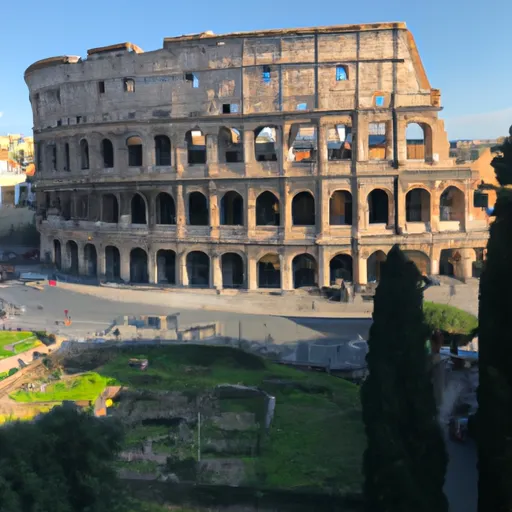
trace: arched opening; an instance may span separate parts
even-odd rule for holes
[[[444,249],[441,250],[439,266],[439,274],[446,276],[455,276],[454,262],[452,254],[453,254],[453,249]]]
[[[292,264],[294,288],[309,287],[316,286],[317,280],[317,266],[315,258],[308,254],[301,254],[294,257]]]
[[[84,170],[89,169],[89,149],[88,142],[84,139],[83,138],[80,142],[80,153],[81,169]]]
[[[277,161],[276,143],[277,141],[277,132],[276,127],[270,126],[259,127],[254,130],[255,140],[255,157],[256,161]]]
[[[336,281],[342,279],[347,282],[352,282],[353,278],[353,261],[351,255],[341,254],[332,258],[330,262],[330,281],[331,285],[336,284]]]
[[[75,241],[68,241],[66,245],[67,252],[68,266],[68,271],[72,274],[78,275],[79,271],[79,258],[78,247]]]
[[[54,240],[53,242],[54,254],[54,263],[57,270],[61,270],[62,266],[62,257],[61,244],[59,240]]]
[[[237,191],[229,191],[221,198],[221,215],[220,219],[221,225],[236,225],[240,226],[244,224],[243,213],[243,198]]]
[[[131,250],[130,255],[130,281],[133,283],[149,283],[148,264],[148,257],[146,251],[140,248],[136,248]]]
[[[191,165],[201,164],[205,164],[207,160],[206,139],[201,130],[196,128],[196,129],[187,132],[185,138],[187,146],[188,158],[188,164]]]
[[[143,164],[143,145],[142,140],[139,136],[134,136],[127,139],[128,157],[128,165],[131,167],[141,167]]]
[[[352,196],[348,191],[338,190],[333,193],[330,199],[330,225],[352,225]]]
[[[288,137],[288,148],[287,161],[292,162],[316,162],[317,158],[317,130],[315,125],[303,123],[295,123],[290,126]]]
[[[425,223],[430,222],[430,196],[429,192],[421,188],[414,188],[407,193],[406,198],[406,222],[423,222]]]
[[[445,189],[440,198],[440,221],[456,221],[463,222],[465,215],[465,200],[464,193],[454,186],[450,186]]]
[[[176,224],[176,219],[175,206],[174,199],[168,193],[162,192],[157,195],[156,200],[156,224],[163,224],[172,225]]]
[[[209,215],[207,199],[201,192],[192,192],[189,196],[189,209],[188,213],[189,219],[189,224],[192,225],[205,226],[209,225]]]
[[[64,171],[71,171],[70,160],[70,148],[69,143],[65,143],[64,147],[65,159]]]
[[[102,207],[101,218],[102,222],[111,223],[118,223],[119,219],[119,209],[117,197],[113,194],[105,194],[102,198]]]
[[[97,254],[96,247],[92,244],[86,244],[84,248],[85,269],[88,276],[95,277],[97,276]]]
[[[139,194],[137,193],[133,195],[131,202],[131,224],[147,224],[146,208],[146,204],[144,198]]]
[[[114,151],[112,142],[108,139],[103,139],[101,145],[101,151],[103,159],[103,164],[104,168],[114,168]]]
[[[256,225],[261,226],[280,226],[280,207],[278,198],[271,192],[265,191],[258,196],[256,202]]]
[[[158,135],[154,137],[155,147],[155,160],[156,166],[171,166],[171,143],[169,137],[162,135]]]
[[[109,281],[115,281],[120,280],[120,272],[121,264],[120,253],[118,248],[114,246],[107,246],[105,249],[106,269],[105,267],[106,274],[105,278]]]
[[[176,253],[171,250],[159,250],[157,253],[157,282],[163,284],[176,284]]]
[[[193,251],[187,254],[186,263],[187,273],[190,286],[205,287],[209,287],[210,277],[210,261],[208,256],[204,252],[198,251]]]
[[[329,128],[327,133],[328,161],[352,160],[352,128],[348,125],[339,124]]]
[[[310,192],[304,191],[295,195],[292,201],[292,223],[296,226],[311,226],[315,225],[315,202],[313,196]]]
[[[236,163],[243,162],[243,145],[240,131],[233,128],[221,127],[219,130],[218,144],[219,150],[219,161],[222,163]]]
[[[405,250],[404,253],[410,261],[414,262],[418,269],[422,275],[430,275],[430,261],[429,257],[422,252],[413,250]]]
[[[279,255],[270,253],[263,256],[258,262],[258,288],[268,288],[277,289],[281,288],[281,282],[280,259]]]
[[[221,256],[222,274],[222,278],[223,288],[242,288],[244,285],[244,263],[242,258],[239,254],[233,253],[226,253]]]
[[[382,250],[378,250],[369,257],[367,261],[367,278],[369,283],[378,282],[380,281],[382,264],[386,261],[386,255]]]
[[[407,124],[406,133],[407,157],[408,160],[426,160],[425,132],[424,125],[412,122]]]
[[[388,224],[389,217],[389,213],[388,194],[384,190],[380,189],[374,189],[368,196],[369,220],[369,224]]]

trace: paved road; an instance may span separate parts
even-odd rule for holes
[[[58,288],[46,287],[41,291],[17,283],[0,289],[0,297],[7,301],[26,306],[26,312],[21,318],[7,321],[7,325],[45,328],[53,332],[57,329],[63,334],[69,333],[70,336],[80,336],[104,330],[119,315],[130,315],[153,314],[165,315],[179,312],[181,326],[211,321],[218,321],[223,323],[224,332],[227,336],[238,337],[240,323],[243,338],[256,341],[263,341],[270,334],[276,343],[291,343],[301,340],[312,340],[326,337],[336,340],[355,340],[360,335],[366,338],[371,321],[367,319],[350,319],[281,317],[266,315],[255,315],[197,309],[136,304],[103,299]],[[69,310],[73,325],[68,328],[54,325],[56,320],[64,320],[64,309]]]

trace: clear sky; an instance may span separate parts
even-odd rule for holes
[[[450,138],[493,138],[507,133],[512,121],[512,50],[510,32],[512,25],[512,0],[408,0],[362,0],[349,2],[332,0],[258,1],[241,2],[222,0],[191,0],[182,2],[174,0],[88,0],[84,2],[69,0],[26,0],[20,3],[9,0],[2,4],[0,32],[0,133],[31,133],[32,117],[27,88],[23,79],[24,70],[36,60],[59,55],[79,55],[85,58],[87,49],[127,41],[137,44],[146,51],[161,48],[164,37],[212,30],[216,33],[264,29],[392,21],[405,21],[414,36],[432,86],[442,90],[443,114]]]

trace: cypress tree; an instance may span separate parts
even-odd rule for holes
[[[478,392],[479,409],[477,415],[478,453],[479,466],[478,505],[479,512],[510,512],[512,508],[512,327],[510,323],[512,311],[512,189],[512,129],[510,135],[499,149],[501,154],[492,161],[498,183],[496,204],[494,209],[495,219],[491,226],[487,250],[487,257],[480,281],[479,314],[479,368],[480,380]]]
[[[369,375],[362,387],[361,393],[364,421],[368,444],[364,456],[363,467],[365,478],[364,491],[367,512],[447,512],[448,505],[443,489],[447,460],[447,456],[442,432],[437,421],[436,406],[425,345],[429,334],[423,316],[423,279],[415,264],[408,259],[396,244],[389,253],[386,261],[382,266],[381,278],[375,294],[373,320],[369,337],[369,352],[367,356]]]

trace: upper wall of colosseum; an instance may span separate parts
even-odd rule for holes
[[[89,50],[87,58],[62,57],[36,62],[26,70],[25,79],[29,87],[36,131],[71,124],[160,119],[202,117],[230,114],[269,114],[302,110],[338,111],[389,107],[394,93],[396,107],[439,109],[440,103],[439,92],[431,89],[412,35],[403,22],[308,29],[283,30],[217,35],[209,33],[165,39],[162,50],[144,52],[130,42]]]

